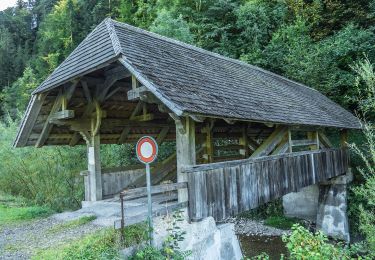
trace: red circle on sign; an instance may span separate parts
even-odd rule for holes
[[[158,147],[156,142],[153,137],[148,136],[144,136],[146,137],[143,137],[137,142],[136,149],[137,156],[140,161],[145,164],[147,164],[151,163],[156,159],[158,151]]]

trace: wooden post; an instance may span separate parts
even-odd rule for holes
[[[292,129],[288,128],[288,153],[292,153],[292,137],[291,130]]]
[[[176,144],[177,166],[177,176],[178,182],[187,182],[187,174],[181,171],[182,167],[186,166],[195,165],[196,161],[195,138],[195,123],[190,117],[186,117],[176,121]],[[180,189],[178,192],[178,202],[184,202],[188,201],[188,193],[187,189]]]
[[[308,132],[307,135],[308,139],[311,140],[315,141],[317,143],[313,145],[308,146],[310,147],[308,148],[311,150],[318,150],[319,148],[319,141],[318,132],[316,131],[312,131],[314,132]]]
[[[102,187],[100,153],[100,136],[99,134],[91,138],[91,142],[90,142],[87,147],[88,165],[89,176],[90,190],[90,201],[97,201],[102,199]]]
[[[212,163],[213,161],[213,152],[214,154],[213,148],[214,150],[213,146],[212,133],[211,122],[209,121],[206,122],[205,131],[206,135],[205,144],[205,163]]]
[[[240,137],[239,144],[243,146],[244,147],[240,150],[240,154],[247,158],[250,156],[248,144],[247,127],[247,125],[245,125],[242,129],[242,136]]]
[[[347,148],[348,146],[348,133],[347,129],[344,129],[340,131],[340,146],[343,148]]]

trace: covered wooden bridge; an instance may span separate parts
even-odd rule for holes
[[[98,25],[59,67],[33,92],[14,145],[15,147],[57,145],[87,145],[88,163],[85,179],[86,201],[95,201],[110,197],[127,187],[140,187],[144,185],[144,171],[136,167],[112,170],[101,170],[99,144],[135,143],[140,136],[147,135],[155,137],[158,143],[176,141],[176,152],[154,166],[154,184],[169,180],[186,183],[188,188],[180,189],[178,195],[179,202],[189,201],[190,218],[197,221],[211,215],[218,221],[313,184],[325,182],[334,177],[346,174],[348,167],[348,153],[344,147],[334,148],[324,132],[329,128],[341,131],[342,143],[345,147],[347,129],[361,129],[360,121],[350,113],[314,89],[257,67],[121,23],[107,19]]]

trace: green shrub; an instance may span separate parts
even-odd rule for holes
[[[335,245],[328,243],[328,238],[320,231],[314,234],[310,232],[306,229],[298,224],[292,225],[292,234],[288,236],[289,235],[284,235],[282,239],[285,243],[290,253],[290,259],[309,259],[313,260],[328,259],[334,260],[351,259],[351,255],[354,253],[348,248],[339,243]]]
[[[59,211],[69,208],[78,208],[83,198],[83,181],[81,176],[79,176],[79,171],[86,168],[86,152],[84,147],[73,148],[61,147],[45,147],[38,149],[33,147],[21,148],[13,148],[12,143],[15,138],[19,123],[8,118],[6,123],[0,122],[0,156],[1,160],[0,169],[0,190],[10,194],[23,197],[35,204],[46,206]]]
[[[162,251],[157,249],[151,246],[148,246],[143,249],[137,252],[136,254],[129,258],[129,260],[145,260],[143,259],[152,260],[165,260],[166,258],[162,253]]]
[[[370,257],[375,258],[375,174],[375,127],[374,122],[368,121],[364,126],[364,130],[365,142],[358,144],[351,144],[350,147],[362,161],[362,165],[357,168],[364,179],[364,183],[352,189],[355,197],[358,202],[359,220],[359,229],[365,236]],[[357,99],[362,117],[368,120],[374,120],[375,116],[375,71],[373,66],[367,58],[362,61],[357,63],[353,68],[358,75],[355,86],[358,93]]]
[[[180,228],[180,224],[184,221],[182,211],[178,210],[173,212],[171,221],[168,225],[167,230],[169,233],[165,240],[161,249],[156,248],[152,246],[148,246],[137,252],[129,259],[134,260],[139,260],[143,259],[154,260],[162,260],[167,259],[182,260],[184,259],[192,253],[189,251],[182,251],[179,245],[179,242],[183,241],[185,237],[186,231],[184,231]]]
[[[146,222],[142,222],[144,223],[141,223],[125,227],[123,237],[123,247],[127,247],[131,246],[135,244],[140,244],[148,239],[148,225]]]

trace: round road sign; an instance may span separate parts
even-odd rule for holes
[[[149,136],[145,136],[141,138],[140,138],[136,146],[136,153],[138,158],[141,162],[145,164],[149,164],[153,162],[157,157],[158,150],[158,146],[154,138],[153,138]]]

